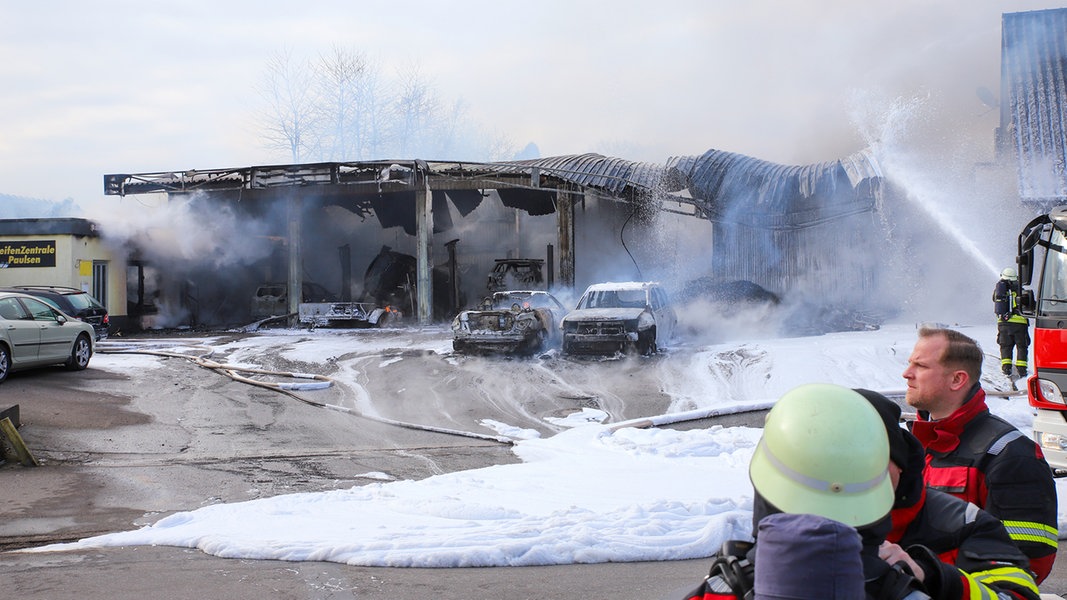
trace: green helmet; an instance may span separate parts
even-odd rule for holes
[[[841,386],[828,384],[806,384],[785,393],[767,415],[763,434],[750,463],[749,474],[755,490],[774,506],[786,513],[815,514],[856,527],[874,523],[888,514],[894,501],[894,491],[888,475],[889,449],[885,426],[874,407],[855,391]]]
[[[1007,267],[1002,270],[1001,275],[1001,279],[1012,281],[1016,281],[1018,278],[1018,274],[1015,268],[1011,267]]]

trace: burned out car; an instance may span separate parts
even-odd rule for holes
[[[289,312],[288,299],[288,284],[284,282],[276,282],[274,283],[264,283],[257,288],[251,302],[251,317],[258,318],[285,315]],[[319,284],[303,281],[301,302],[331,302],[336,301],[336,297]]]
[[[531,290],[543,287],[543,259],[518,258],[512,259],[496,259],[493,267],[488,276],[487,289],[491,292],[502,291],[512,289],[522,289]]]
[[[677,317],[663,288],[656,282],[595,283],[587,288],[574,310],[564,317],[562,323],[562,349],[565,354],[608,354],[633,350],[643,355],[653,354],[672,337],[677,321]]]
[[[493,352],[533,354],[539,352],[549,344],[558,342],[558,318],[566,312],[556,298],[544,291],[523,290],[496,292],[484,299],[479,308],[460,312],[452,322],[454,352],[462,353]]]

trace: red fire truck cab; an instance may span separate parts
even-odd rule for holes
[[[1067,475],[1067,402],[1064,395],[1067,390],[1067,206],[1055,208],[1029,222],[1019,235],[1017,262],[1019,274],[1018,289],[1020,307],[1023,314],[1033,320],[1032,362],[1033,374],[1027,381],[1028,402],[1038,410],[1033,425],[1033,437],[1042,449],[1048,462],[1058,476]]]

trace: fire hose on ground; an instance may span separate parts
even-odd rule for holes
[[[106,354],[135,353],[190,360],[201,366],[223,374],[236,381],[277,391],[307,404],[349,414],[385,424],[411,429],[484,440],[513,445],[517,441],[511,438],[400,421],[366,414],[348,407],[308,399],[298,395],[295,391],[312,391],[325,389],[334,385],[334,380],[323,375],[293,372],[274,371],[216,362],[208,358],[214,351],[208,346],[186,346],[190,349],[203,351],[202,355],[190,355],[185,353],[146,348],[145,344],[109,342],[98,343],[98,352]],[[774,404],[773,399],[740,407],[716,408],[707,408],[636,419],[615,423],[610,428],[616,430],[628,427],[645,428],[747,412],[768,411]],[[278,382],[264,381],[242,375],[242,373],[294,379],[312,380],[304,382]],[[1025,392],[1013,391],[1008,392],[986,391],[989,396],[1009,397],[1024,395]],[[889,398],[903,398],[904,392],[899,390],[881,392]],[[902,415],[905,420],[915,419],[914,413]]]
[[[147,344],[109,342],[98,343],[97,352],[104,354],[118,354],[125,353],[150,355],[168,358],[179,358],[192,361],[198,365],[215,371],[239,382],[276,391],[313,406],[334,410],[386,424],[410,429],[478,439],[512,445],[516,441],[506,437],[425,425],[401,421],[365,414],[348,407],[308,399],[296,394],[295,391],[312,391],[325,389],[334,385],[334,380],[324,375],[282,371],[275,371],[221,363],[207,358],[215,351],[208,346],[199,345],[185,347],[194,351],[202,351],[200,355],[191,355],[187,353],[150,348],[146,348]],[[283,382],[265,381],[242,375],[249,374],[293,379],[312,380],[301,382]]]
[[[752,412],[769,411],[778,400],[763,400],[739,406],[705,408],[634,419],[613,424],[610,428],[613,431],[628,427],[641,428],[648,428],[710,418],[714,417]],[[1025,396],[1027,392],[1019,391],[998,391],[988,390],[986,396],[1006,398]],[[889,390],[878,392],[892,400],[899,400],[905,398],[905,390]],[[916,416],[914,412],[904,412],[901,418],[905,421],[915,420]]]

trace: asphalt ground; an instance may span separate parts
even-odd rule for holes
[[[137,528],[171,513],[219,502],[233,502],[285,493],[339,489],[369,482],[359,476],[368,472],[387,472],[397,478],[419,479],[442,473],[517,461],[507,445],[400,427],[339,414],[272,391],[243,384],[175,358],[162,367],[117,373],[93,367],[76,373],[53,367],[14,374],[0,386],[0,410],[18,403],[21,423],[20,435],[41,466],[24,468],[13,459],[0,466],[0,597],[25,599],[202,598],[390,598],[399,599],[556,598],[608,594],[617,599],[672,598],[698,583],[707,568],[706,560],[519,568],[401,569],[354,567],[332,563],[222,559],[195,550],[171,547],[130,547],[44,553],[22,553],[19,549]]]
[[[420,479],[440,473],[517,461],[506,445],[406,428],[355,418],[338,418],[334,413],[269,390],[249,386],[177,360],[167,360],[163,367],[118,373],[92,368],[75,374],[55,367],[14,374],[0,386],[0,410],[18,403],[22,425],[18,432],[41,466],[25,468],[11,460],[0,466],[0,597],[26,599],[66,599],[158,598],[162,599],[367,598],[466,600],[610,597],[616,600],[677,598],[700,581],[710,562],[705,560],[504,568],[410,569],[355,567],[333,563],[223,559],[190,549],[170,547],[128,547],[45,553],[21,553],[18,549],[132,529],[173,513],[219,502],[233,502],[286,493],[346,488],[366,482],[359,475],[380,470],[401,478]],[[1060,560],[1042,591],[1067,595],[1067,563]],[[729,417],[723,424],[759,424],[760,414]],[[705,426],[711,423],[689,422],[684,427]]]

